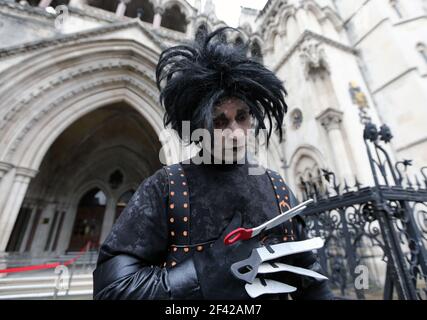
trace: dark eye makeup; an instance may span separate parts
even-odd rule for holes
[[[213,122],[215,127],[220,128],[227,126],[229,120],[225,115],[224,113],[221,113],[214,118]],[[235,118],[237,122],[242,122],[246,121],[249,116],[249,111],[246,109],[239,109]]]

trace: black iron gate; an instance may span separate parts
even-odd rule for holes
[[[323,169],[323,176],[327,183],[321,187],[312,181],[301,181],[303,188],[303,198],[313,198],[316,202],[304,211],[310,236],[320,236],[325,239],[325,246],[318,253],[322,265],[338,295],[361,299],[427,299],[427,167],[422,168],[420,172],[411,178],[406,172],[412,161],[406,160],[393,163],[386,150],[387,144],[393,138],[386,124],[379,129],[369,121],[365,123],[364,139],[373,177],[373,185],[363,187],[356,177],[350,186],[345,180],[341,185],[337,183],[334,173]]]

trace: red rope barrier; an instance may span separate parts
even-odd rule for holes
[[[68,265],[72,264],[78,259],[85,253],[89,250],[91,242],[88,242],[84,247],[80,249],[79,254],[79,255],[75,257],[64,262],[65,263],[56,262],[48,264],[44,264],[29,266],[12,268],[4,269],[0,270],[0,273],[14,273],[31,271],[35,270],[39,270],[55,268],[60,265],[68,266]]]

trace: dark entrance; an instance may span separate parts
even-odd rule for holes
[[[103,220],[106,207],[106,196],[100,189],[94,188],[86,193],[82,198],[79,203],[76,216],[68,251],[78,251],[81,249],[90,241],[92,247],[98,247],[100,238]]]

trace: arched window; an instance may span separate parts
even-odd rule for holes
[[[426,63],[427,63],[427,49],[425,44],[423,43],[418,43],[416,47],[417,49],[417,50]]]
[[[186,18],[185,14],[181,12],[181,8],[176,4],[174,4],[174,5],[166,9],[163,15],[162,14],[161,26],[166,28],[185,33],[187,28],[187,25]]]
[[[238,47],[244,51],[246,56],[248,56],[248,45],[241,37],[237,37],[234,42],[235,46]]]
[[[132,0],[131,2],[127,4],[127,7],[125,15],[129,17],[138,17],[143,21],[150,23],[152,23],[154,19],[154,7],[152,3],[148,0]]]
[[[133,189],[131,189],[122,194],[119,199],[116,206],[116,212],[115,219],[117,219],[125,208],[135,192]]]
[[[318,164],[311,156],[307,155],[302,155],[299,159],[295,168],[295,172],[297,187],[298,187],[296,191],[299,198],[304,199],[317,197],[319,194],[323,194],[325,190],[324,178]]]
[[[112,12],[116,12],[118,4],[119,4],[119,0],[88,0],[88,5],[89,5],[105,10]]]
[[[258,42],[254,42],[252,45],[251,50],[251,57],[257,61],[259,61],[261,63],[263,62],[263,58],[261,48]]]

